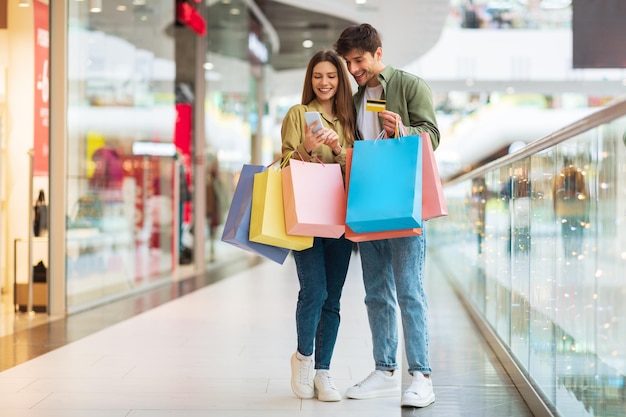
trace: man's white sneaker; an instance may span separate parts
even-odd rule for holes
[[[393,396],[400,394],[400,386],[397,380],[383,371],[375,370],[369,376],[359,383],[349,388],[346,392],[346,397],[354,399],[368,399],[380,397]]]
[[[291,356],[291,384],[292,390],[297,397],[304,399],[309,399],[314,397],[313,377],[314,367],[313,360],[302,360],[297,357],[297,352]]]
[[[331,402],[340,401],[342,397],[335,385],[328,371],[326,370],[317,370],[314,380],[314,386],[315,392],[319,401]]]
[[[416,371],[413,374],[412,382],[408,389],[403,393],[401,401],[401,406],[420,407],[425,407],[431,404],[435,401],[435,397],[431,379],[427,378],[421,373]]]

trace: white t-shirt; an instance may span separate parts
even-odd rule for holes
[[[366,105],[367,99],[373,99],[377,100],[381,99],[383,90],[382,83],[374,87],[366,87],[363,99],[358,113],[357,122],[357,126],[363,139],[370,140],[376,139],[382,130],[377,112],[366,111]]]

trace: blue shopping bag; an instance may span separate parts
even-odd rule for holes
[[[422,138],[418,135],[397,138],[355,141],[349,182],[346,217],[346,225],[356,233],[378,232],[418,228],[423,227],[422,210]]]
[[[283,264],[290,251],[289,249],[249,241],[250,222],[252,199],[254,174],[262,172],[267,168],[265,166],[255,165],[243,165],[237,185],[235,189],[232,202],[225,223],[221,240],[237,247],[267,258],[280,264]]]

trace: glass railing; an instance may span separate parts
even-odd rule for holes
[[[428,222],[430,261],[444,266],[459,292],[487,326],[548,410],[555,415],[570,417],[585,416],[626,416],[626,101],[619,101],[519,151],[464,175],[444,185],[450,216]],[[462,260],[458,262],[442,262],[449,259]]]

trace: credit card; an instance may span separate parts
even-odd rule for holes
[[[366,111],[379,112],[380,112],[386,109],[386,100],[367,99],[366,102]]]

